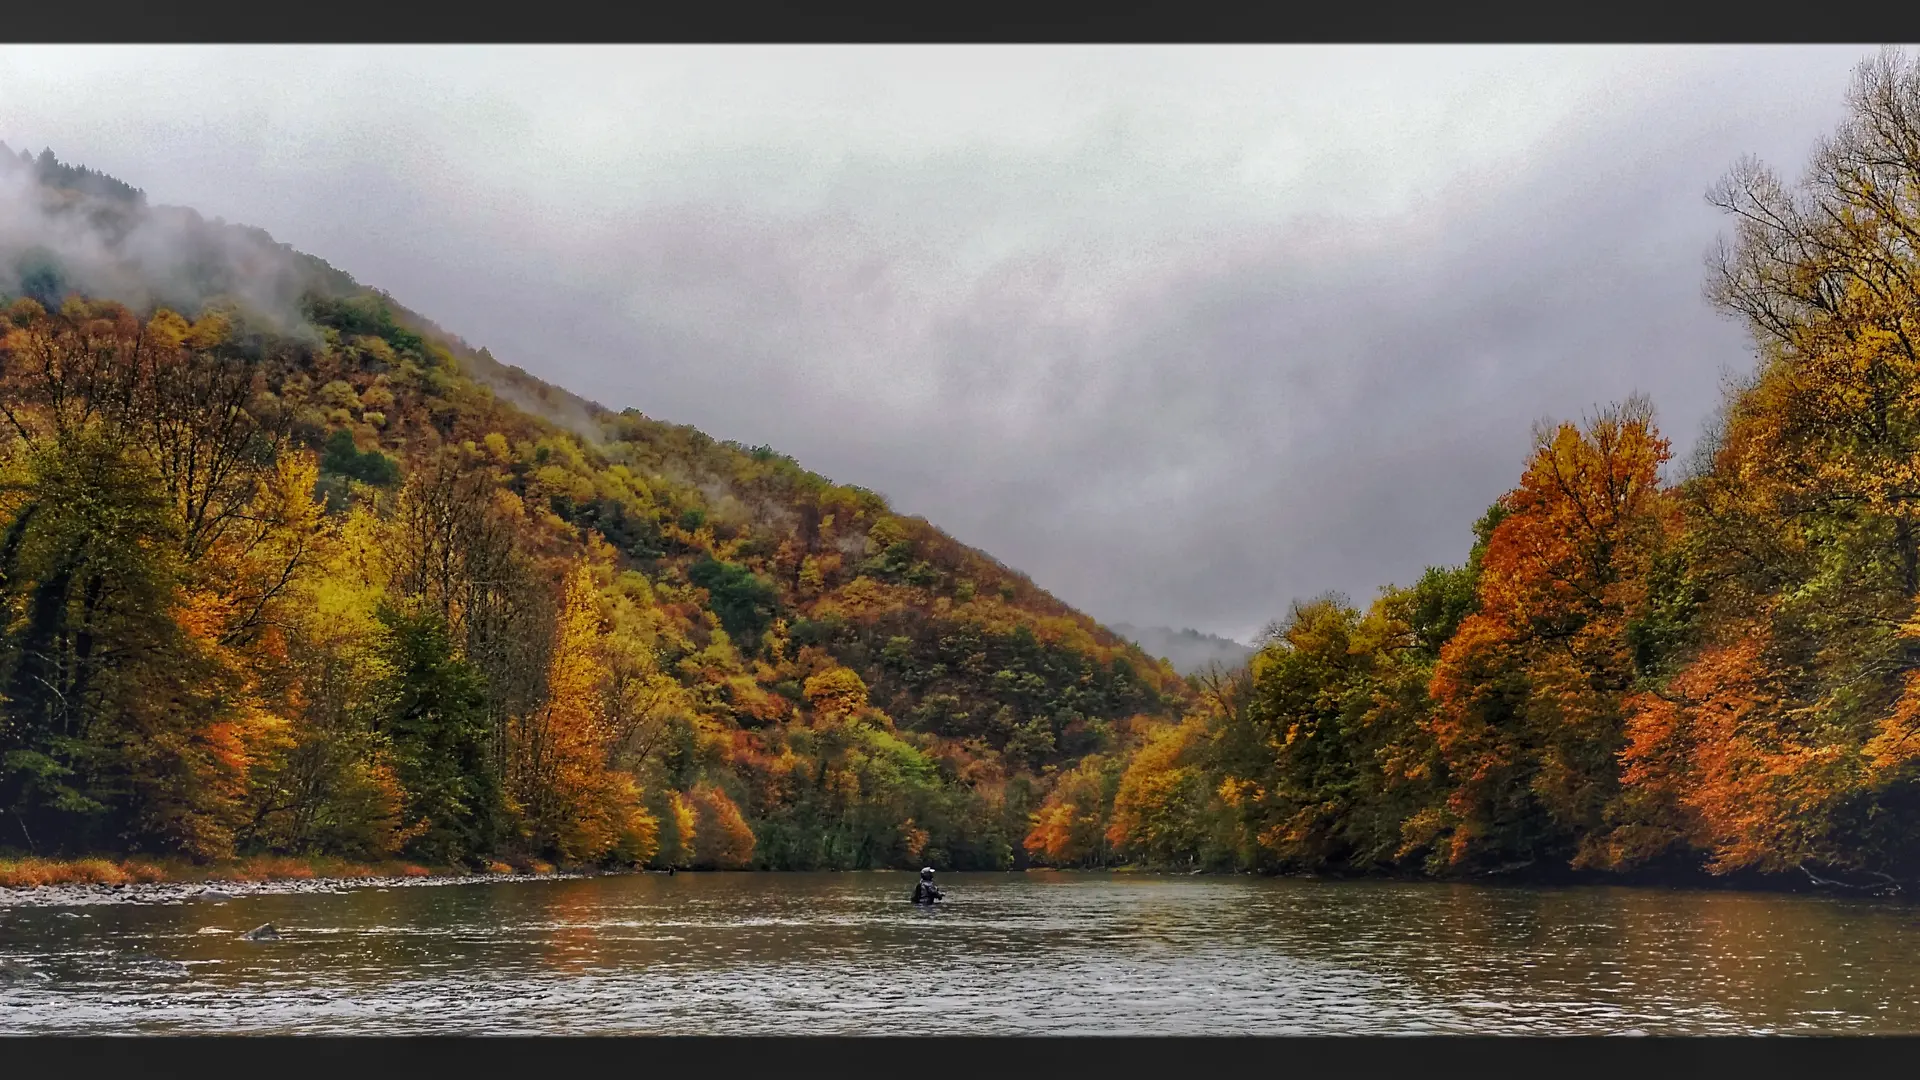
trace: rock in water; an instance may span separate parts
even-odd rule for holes
[[[182,979],[190,977],[191,971],[185,964],[179,961],[146,954],[131,954],[126,958],[130,970],[137,974],[153,978],[168,979]]]
[[[44,973],[30,968],[19,962],[0,960],[0,985],[37,985],[51,982],[51,978]]]
[[[241,935],[243,940],[254,941],[263,941],[280,940],[281,936],[274,925],[269,922]]]

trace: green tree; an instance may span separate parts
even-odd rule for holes
[[[381,615],[389,634],[390,662],[395,673],[383,727],[392,745],[396,770],[405,792],[403,834],[408,836],[406,850],[418,857],[442,863],[456,863],[492,851],[501,833],[501,792],[493,763],[485,681],[473,667],[455,654],[444,620],[432,613],[409,615],[388,607]]]
[[[235,816],[231,803],[248,762],[232,725],[234,673],[173,617],[180,601],[179,527],[156,475],[118,441],[91,430],[78,430],[29,451],[13,473],[0,590],[7,603],[4,726],[0,726],[0,803],[10,810],[29,845],[65,850],[135,847],[173,849],[211,857],[230,853]]]
[[[688,571],[689,581],[709,592],[709,604],[729,636],[745,653],[755,653],[762,636],[770,626],[777,609],[778,593],[773,584],[745,566],[724,562],[707,557],[694,564]]]

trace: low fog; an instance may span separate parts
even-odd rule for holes
[[[1744,153],[1793,173],[1836,119],[1859,48],[1549,49],[1070,48],[94,49],[0,48],[0,140],[106,171],[165,203],[252,226],[356,276],[496,357],[594,400],[780,450],[838,481],[874,488],[1104,621],[1195,629],[1247,641],[1294,600],[1336,589],[1363,603],[1381,585],[1466,556],[1472,521],[1517,478],[1533,424],[1647,391],[1682,457],[1751,343],[1702,301],[1703,256],[1724,227],[1703,194]],[[110,292],[132,290],[90,246],[112,223],[59,224],[0,175],[0,247],[57,247]],[[256,268],[226,284],[265,310],[287,307],[286,254],[258,234],[222,230],[225,264]],[[113,241],[161,280],[196,290],[210,254],[182,245],[176,214]]]

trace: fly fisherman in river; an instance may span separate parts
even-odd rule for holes
[[[930,867],[921,869],[920,879],[916,884],[912,897],[912,902],[916,904],[931,904],[943,898],[943,892],[934,885],[933,880],[934,870]]]

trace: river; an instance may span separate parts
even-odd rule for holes
[[[1128,874],[942,874],[949,900],[931,911],[906,903],[913,877],[897,873],[647,875],[258,896],[152,905],[18,906],[0,909],[0,958],[47,975],[0,986],[0,1032],[13,1033],[1261,1034],[1570,1033],[1664,1034],[1920,1032],[1920,909],[1895,902],[1774,894],[1590,887],[1541,888]],[[248,942],[238,935],[266,921],[281,928],[282,941]]]

